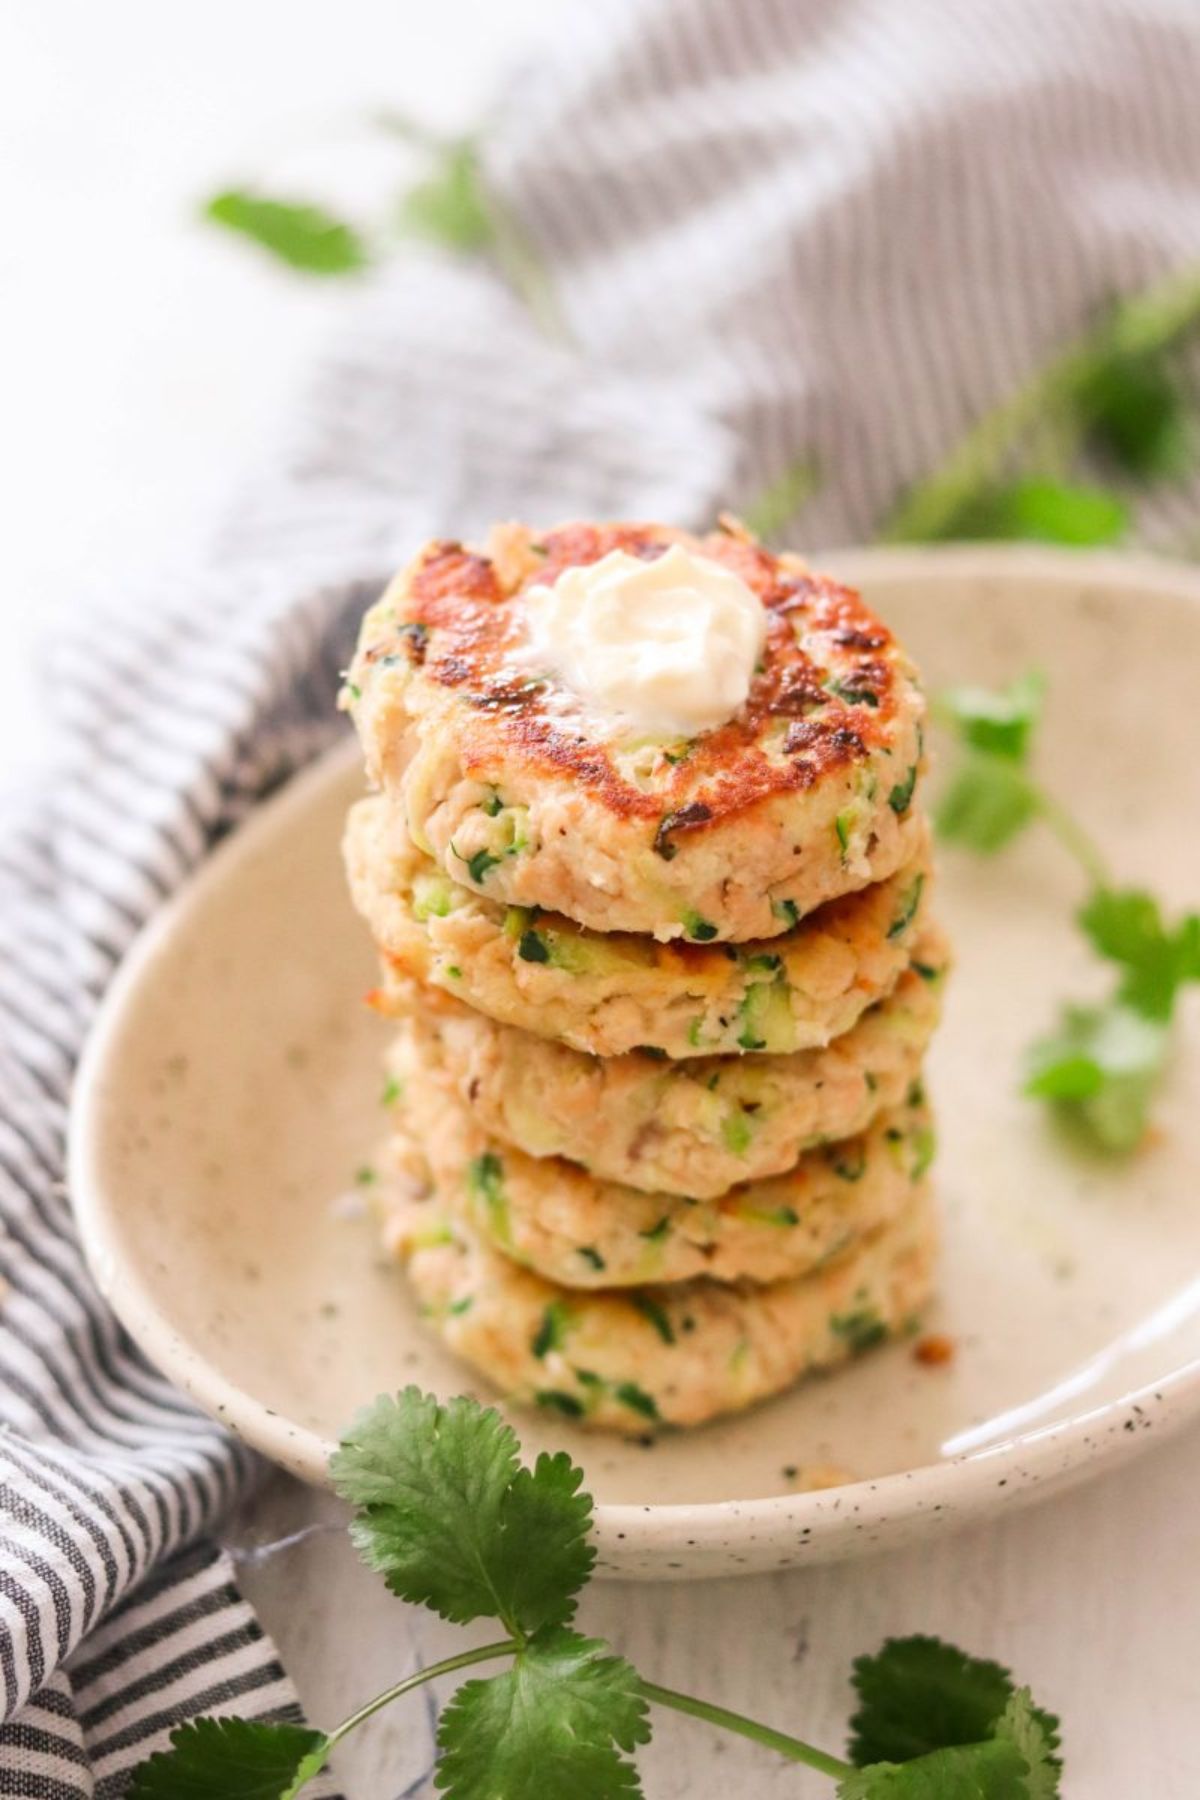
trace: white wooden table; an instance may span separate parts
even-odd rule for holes
[[[370,186],[378,168],[347,129],[378,105],[420,108],[433,121],[469,123],[499,63],[525,40],[555,0],[340,0],[336,10],[278,0],[211,0],[203,7],[163,7],[154,0],[44,0],[0,9],[0,390],[4,395],[4,583],[0,590],[0,771],[18,779],[44,756],[40,696],[29,658],[38,632],[101,574],[116,580],[169,550],[183,560],[202,540],[209,518],[338,305],[337,290],[300,287],[204,232],[189,216],[189,201],[223,178],[271,171],[312,187],[330,164],[343,191]],[[1069,1795],[1081,1800],[1183,1800],[1200,1792],[1200,1506],[1200,1433],[1195,1432],[1114,1475],[989,1530],[869,1562],[693,1588],[596,1586],[585,1603],[583,1624],[608,1636],[656,1680],[705,1694],[836,1747],[845,1726],[849,1659],[889,1634],[931,1629],[1010,1663],[1065,1720]],[[328,1724],[407,1667],[461,1644],[463,1635],[393,1601],[357,1567],[342,1535],[329,1529],[243,1564],[244,1586],[279,1645],[313,1719]],[[827,1794],[828,1785],[687,1721],[668,1717],[643,1762],[652,1799]],[[430,1765],[429,1716],[418,1698],[371,1724],[340,1765],[350,1800],[396,1800]],[[335,1504],[277,1477],[230,1532],[237,1545],[261,1545],[339,1515]]]

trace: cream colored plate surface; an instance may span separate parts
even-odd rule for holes
[[[1079,880],[1046,835],[1035,829],[1017,849],[992,863],[942,851],[939,905],[956,943],[959,964],[929,1076],[943,1131],[939,1175],[947,1238],[936,1327],[954,1335],[958,1353],[948,1368],[925,1369],[899,1344],[738,1420],[646,1447],[587,1436],[562,1421],[515,1415],[526,1449],[565,1443],[582,1462],[597,1502],[602,1567],[638,1576],[711,1575],[856,1553],[1047,1493],[1137,1449],[1200,1409],[1200,1049],[1190,1007],[1155,1142],[1126,1165],[1091,1159],[1068,1147],[1015,1088],[1020,1051],[1066,995],[1085,996],[1105,982],[1068,923]],[[412,1380],[443,1393],[483,1390],[425,1334],[396,1271],[380,1261],[370,1224],[336,1204],[378,1134],[382,1025],[358,1003],[373,978],[373,957],[344,895],[337,848],[342,814],[362,783],[349,746],[298,780],[221,849],[139,943],[108,998],[80,1074],[73,1122],[72,1195],[99,1285],[144,1350],[204,1407],[280,1463],[318,1482],[337,1427],[374,1393]],[[1200,581],[1168,566],[1027,550],[852,553],[833,559],[912,645],[932,689],[954,678],[997,682],[1037,664],[1052,682],[1040,767],[1107,847],[1121,879],[1146,881],[1178,906],[1200,899]],[[834,1490],[796,1494],[785,1469],[831,1463],[857,1478]]]

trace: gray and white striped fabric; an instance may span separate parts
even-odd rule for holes
[[[791,536],[806,547],[868,538],[896,496],[1107,299],[1200,259],[1200,11],[1185,0],[590,0],[558,11],[559,39],[513,88],[489,144],[489,175],[550,270],[571,342],[549,342],[485,270],[429,256],[347,297],[344,326],[258,489],[244,497],[200,576],[170,570],[132,597],[74,608],[50,648],[45,688],[57,704],[63,759],[53,782],[7,821],[0,857],[0,1668],[0,1796],[58,1800],[119,1796],[131,1766],[183,1718],[211,1709],[284,1717],[296,1699],[211,1536],[254,1472],[246,1455],[147,1368],[92,1290],[76,1246],[62,1177],[70,1075],[96,1002],[138,927],[257,798],[332,738],[334,686],[355,616],[390,566],[427,534],[470,535],[494,516],[656,515],[694,523],[746,500],[804,455],[824,476]],[[1196,485],[1165,489],[1144,522],[1147,539],[1169,549],[1195,540]]]

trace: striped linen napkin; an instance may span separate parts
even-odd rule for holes
[[[168,571],[114,608],[97,599],[63,617],[47,667],[61,756],[53,781],[13,811],[0,851],[0,1797],[114,1800],[135,1764],[181,1720],[207,1710],[294,1715],[297,1699],[213,1541],[222,1517],[255,1476],[252,1459],[148,1368],[96,1295],[79,1256],[64,1185],[64,1142],[71,1073],[95,1006],[132,937],[225,830],[335,735],[333,696],[355,618],[392,565],[428,534],[469,535],[495,517],[652,516],[696,524],[762,490],[804,452],[824,475],[803,519],[806,545],[866,539],[898,494],[1107,300],[1200,258],[1200,16],[1186,0],[747,0],[608,0],[560,12],[561,41],[515,87],[489,149],[488,173],[550,271],[572,342],[552,343],[483,269],[429,256],[359,290],[263,482],[243,500],[199,575]],[[1188,482],[1157,503],[1147,535],[1169,547],[1195,528],[1197,488]]]

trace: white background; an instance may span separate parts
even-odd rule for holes
[[[217,187],[257,177],[376,214],[405,168],[403,148],[371,124],[389,106],[449,129],[472,127],[491,94],[556,8],[556,0],[92,0],[9,0],[0,7],[0,505],[4,573],[0,588],[0,768],[11,774],[27,764],[44,713],[27,661],[51,609],[71,614],[96,581],[189,555],[284,401],[294,378],[337,315],[340,287],[290,276],[198,220],[198,202]],[[54,618],[55,629],[78,627],[78,618]]]
[[[203,6],[163,0],[12,0],[0,10],[0,388],[2,399],[3,580],[0,584],[0,769],[12,781],[45,753],[44,706],[30,654],[39,631],[87,630],[86,593],[171,553],[185,562],[339,306],[338,290],[293,281],[195,221],[196,200],[216,184],[260,174],[363,201],[380,192],[395,151],[362,129],[374,109],[391,104],[446,125],[471,124],[496,79],[538,33],[554,0],[207,0]],[[844,1676],[850,1657],[888,1633],[931,1628],[1008,1662],[1065,1716],[1069,1794],[1083,1800],[1182,1799],[1200,1792],[1200,1751],[1193,1740],[1200,1693],[1200,1442],[1194,1435],[1069,1498],[968,1537],[860,1565],[710,1587],[597,1590],[584,1615],[660,1681],[697,1690],[838,1747],[847,1709]],[[280,1643],[313,1719],[325,1725],[412,1663],[460,1640],[379,1594],[330,1533],[246,1569],[246,1585]],[[828,1793],[761,1752],[716,1740],[701,1726],[667,1720],[645,1762],[651,1800]],[[341,1770],[352,1800],[392,1800],[426,1763],[425,1721],[418,1705],[374,1725]],[[259,1542],[331,1508],[280,1482],[242,1534]]]

